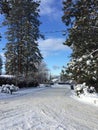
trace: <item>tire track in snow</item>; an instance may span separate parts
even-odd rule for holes
[[[37,92],[34,94],[29,94],[25,96],[15,99],[6,100],[6,103],[0,105],[0,130],[98,130],[98,122],[97,124],[98,118],[98,109],[94,107],[81,103],[69,97],[69,89],[55,88],[48,88],[42,91],[38,92]]]

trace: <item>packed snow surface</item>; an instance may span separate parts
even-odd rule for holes
[[[0,130],[98,130],[98,107],[80,102],[71,97],[72,93],[71,88],[67,85],[55,85],[51,87],[32,88],[30,89],[23,89],[16,92],[11,95],[9,94],[1,93],[0,96]]]

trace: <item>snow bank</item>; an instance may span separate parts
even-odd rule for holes
[[[34,93],[42,90],[45,89],[44,87],[42,88],[28,88],[18,89],[20,90],[12,94],[4,93],[0,93],[0,100],[4,99],[8,99],[15,98],[23,96],[30,95]],[[0,90],[1,92],[1,88],[0,86]]]
[[[45,84],[40,84],[39,87],[41,88],[45,87]]]
[[[88,103],[94,105],[98,106],[98,95],[95,91],[94,87],[90,86],[92,87],[85,86],[87,85],[84,83],[83,84],[79,84],[75,86],[75,91],[71,93],[73,94],[71,96],[75,99],[79,101],[80,101],[84,102],[88,104]]]
[[[73,94],[72,97],[77,100],[83,102],[87,104],[92,104],[90,105],[98,106],[98,95],[92,95],[94,94],[86,95],[80,95],[78,98],[77,96]]]
[[[39,86],[40,88],[49,87],[52,85],[48,84],[40,84]]]
[[[70,86],[71,85],[64,84],[60,84],[56,83],[56,84],[50,86],[53,88],[68,88],[69,90]]]
[[[1,92],[6,93],[11,93],[12,95],[12,92],[15,92],[19,90],[19,87],[16,86],[12,84],[13,85],[6,84],[4,85],[2,85],[1,88]]]

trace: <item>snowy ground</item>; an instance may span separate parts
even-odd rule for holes
[[[0,130],[98,130],[98,107],[91,105],[80,102],[71,97],[72,92],[71,91],[68,86],[58,87],[60,86],[54,86],[51,88],[47,88],[49,87],[43,88],[38,88],[23,90],[13,93],[13,95],[5,94],[0,94]]]
[[[73,95],[72,93],[71,97],[81,102],[95,106],[97,106],[98,108],[98,94],[88,94],[86,95],[82,94],[78,97],[77,98],[76,93],[75,95],[73,91]]]

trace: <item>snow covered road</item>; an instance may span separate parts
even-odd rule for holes
[[[66,87],[57,88],[53,87],[55,88],[37,88],[36,91],[32,89],[28,93],[18,97],[0,100],[0,130],[98,130],[98,107],[96,107],[79,102],[70,97],[70,89],[69,89]]]

